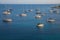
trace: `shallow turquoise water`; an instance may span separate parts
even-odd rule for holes
[[[56,13],[51,14],[49,11],[49,10],[51,6],[55,6],[57,4],[48,4],[50,5],[46,4],[31,4],[33,5],[27,4],[19,4],[21,5],[17,4],[8,4],[10,5],[6,4],[0,4],[0,40],[60,40],[60,17],[59,19],[60,15],[60,14],[54,14]],[[36,8],[40,8],[40,10],[43,14],[44,11],[46,14],[44,17],[43,15],[41,19],[35,19],[34,15],[35,17],[36,13],[35,8],[36,10]],[[21,14],[23,12],[23,8],[25,10],[29,9],[33,9],[33,12],[32,12],[25,13],[29,15],[26,17],[19,17],[15,15],[17,14]],[[12,10],[12,14],[11,15],[7,15],[7,16],[2,14],[3,10],[9,9],[10,8],[14,9]],[[10,23],[4,23],[2,20],[5,18],[11,18],[14,20]],[[56,20],[56,22],[52,24],[53,23],[48,23],[47,20],[49,17],[55,18]],[[35,26],[39,23],[43,23],[44,25],[44,27],[42,28],[38,28]]]

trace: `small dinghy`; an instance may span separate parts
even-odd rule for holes
[[[40,11],[39,7],[38,9],[37,7],[36,11]]]
[[[39,11],[37,11],[36,14],[41,14],[41,12]]]
[[[51,23],[55,22],[55,19],[49,18],[47,21]]]
[[[27,11],[31,12],[34,10],[31,9]]]
[[[40,16],[39,14],[34,17],[40,19],[41,18],[41,14]]]
[[[40,14],[43,16],[44,16],[47,14],[45,13]]]
[[[12,13],[9,11],[4,11],[3,13],[4,15],[8,15]]]
[[[23,13],[21,14],[19,15],[21,16],[27,16],[27,14]]]
[[[38,22],[37,27],[41,28],[45,26],[43,25],[45,24],[39,23]]]
[[[12,22],[12,19],[3,19],[3,22]]]

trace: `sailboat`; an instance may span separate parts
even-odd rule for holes
[[[24,9],[26,8],[23,6],[23,13],[19,15],[23,17],[27,16],[27,15]]]

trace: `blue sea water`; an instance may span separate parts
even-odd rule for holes
[[[49,11],[50,9],[50,7],[58,5],[56,4],[0,4],[0,40],[60,40],[60,17],[59,19],[60,15],[60,14],[53,13],[52,15]],[[37,19],[34,17],[36,14],[36,10],[35,12],[36,8],[39,8],[42,13],[44,13],[45,11],[46,15],[44,17],[43,15],[41,19]],[[30,9],[34,10],[31,12],[25,13],[29,15],[25,17],[15,16],[18,14],[24,13],[23,12],[23,10],[29,10]],[[10,9],[8,8],[12,8],[13,9],[11,14],[9,15],[3,15],[3,10]],[[2,21],[4,18],[10,18],[14,20],[10,23],[6,23]],[[51,18],[49,17],[57,19],[56,20],[56,22],[54,23],[48,23],[47,20],[49,18]],[[39,28],[35,26],[39,23],[43,23],[44,25],[44,27],[43,28]]]

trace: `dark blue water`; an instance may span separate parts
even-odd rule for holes
[[[60,40],[60,17],[59,19],[60,15],[60,14],[54,14],[56,13],[51,14],[49,11],[51,6],[56,6],[56,4],[31,4],[33,5],[29,4],[19,4],[21,5],[17,4],[0,4],[0,40]],[[43,15],[41,19],[35,19],[34,15],[35,17],[36,13],[36,10],[35,12],[36,8],[39,8],[42,13],[44,13],[45,11],[46,15],[44,17]],[[25,17],[15,16],[18,14],[24,13],[23,12],[23,10],[29,10],[30,9],[34,10],[31,12],[25,13],[29,15]],[[2,11],[10,8],[12,8],[13,9],[11,14],[9,15],[5,15],[1,14],[4,12]],[[56,20],[56,22],[54,23],[48,23],[47,20],[49,17],[57,19]],[[14,20],[10,23],[6,23],[2,21],[4,18],[10,18]],[[43,28],[39,28],[35,26],[39,23],[43,23],[44,25],[44,27]]]

